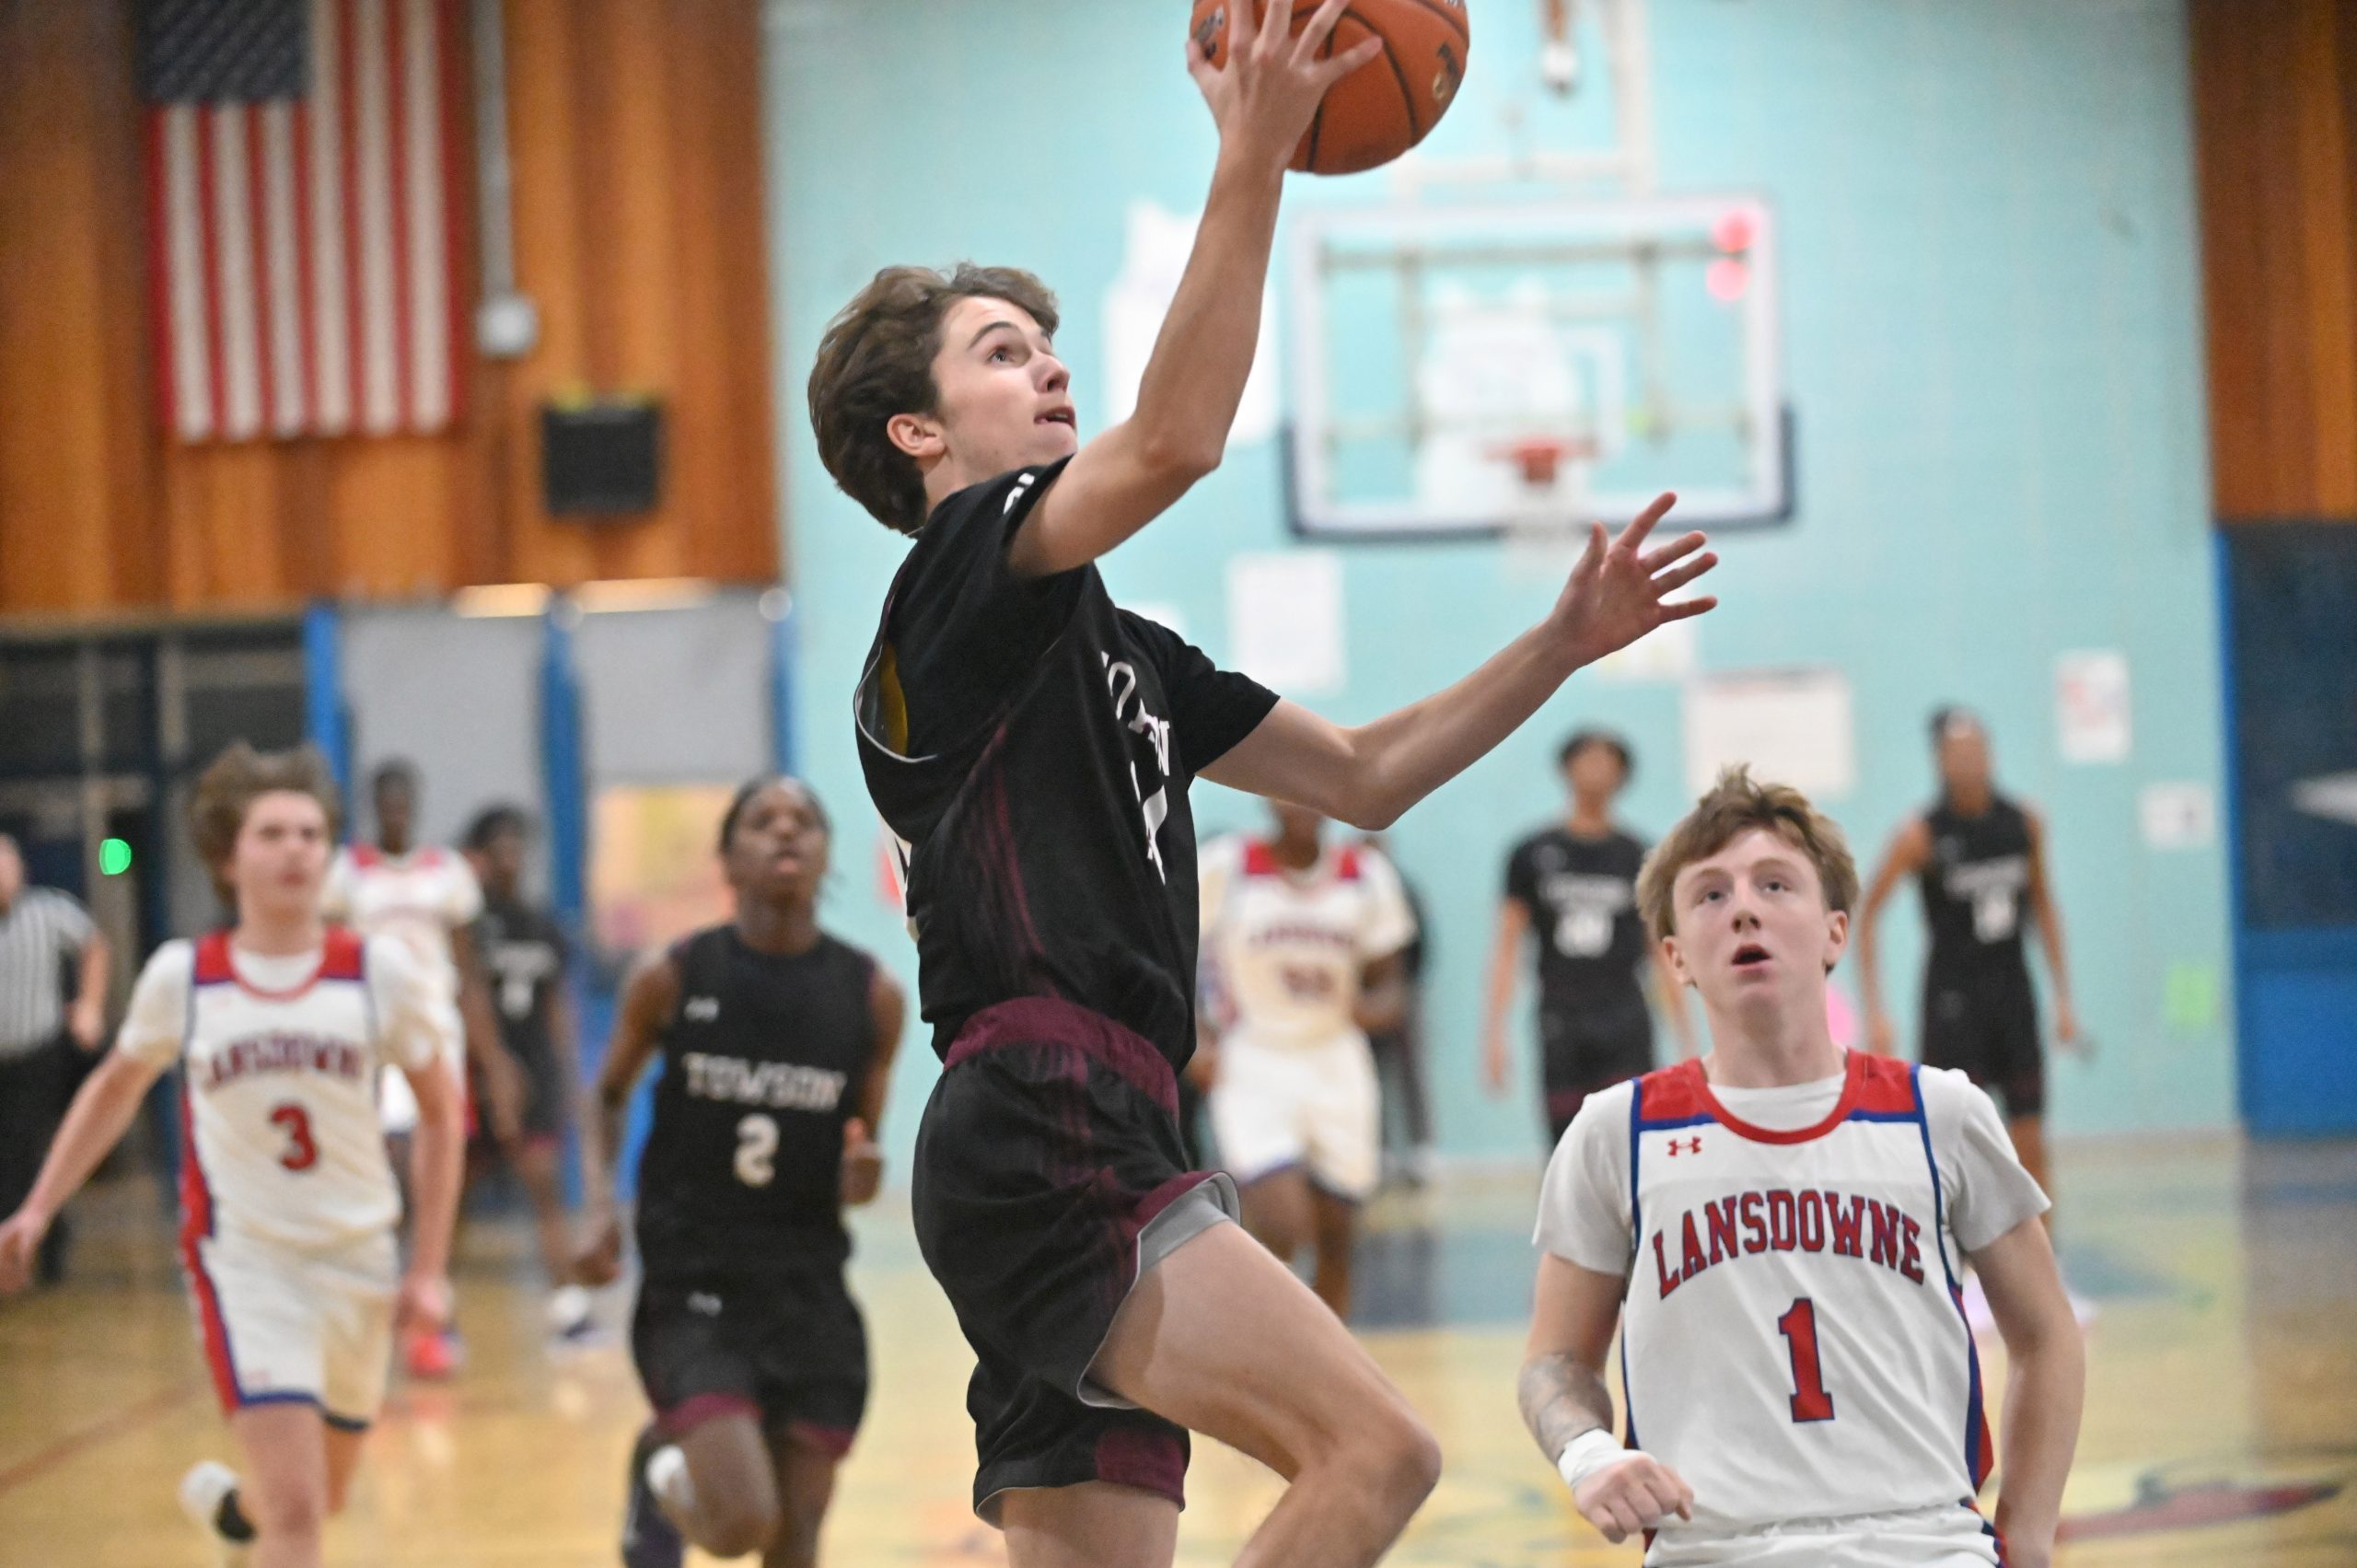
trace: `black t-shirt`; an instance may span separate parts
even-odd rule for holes
[[[679,973],[679,1003],[662,1038],[663,1072],[655,1091],[653,1121],[639,1166],[637,1223],[641,1252],[650,1274],[755,1272],[811,1264],[840,1265],[850,1249],[841,1214],[842,1126],[858,1109],[875,1043],[871,999],[873,959],[859,950],[824,935],[812,949],[795,955],[760,953],[726,923],[686,937],[671,950]]]
[[[1918,877],[1931,935],[1929,967],[1933,976],[1945,979],[2027,978],[2022,927],[2027,912],[2031,839],[2027,816],[2015,804],[1999,796],[1978,816],[1963,816],[1944,796],[1926,815],[1933,855]]]
[[[1007,546],[1030,507],[1062,472],[1062,463],[1005,474],[947,497],[925,523],[894,584],[858,694],[859,749],[872,799],[908,853],[908,909],[919,945],[921,1008],[943,1055],[969,1016],[1017,996],[1061,996],[1144,1036],[1176,1066],[1190,1055],[1198,921],[1196,844],[1187,793],[1193,777],[1253,730],[1275,704],[1276,695],[1244,676],[1223,671],[1171,631],[1114,606],[1094,565],[1039,579],[1019,578],[1006,563]]]
[[[1599,839],[1578,838],[1560,824],[1531,835],[1515,847],[1507,862],[1504,894],[1527,910],[1538,946],[1538,1006],[1542,1014],[1596,1016],[1643,1012],[1646,1005],[1642,981],[1648,946],[1635,895],[1635,882],[1647,849],[1641,840],[1617,830]]]
[[[553,995],[567,965],[568,948],[561,927],[550,912],[517,900],[486,897],[483,911],[475,926],[476,951],[484,970],[503,1042],[509,1052],[524,1062],[540,1063],[552,1054],[551,1015]]]

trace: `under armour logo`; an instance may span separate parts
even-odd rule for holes
[[[722,1301],[717,1295],[702,1292],[690,1294],[687,1304],[691,1310],[707,1316],[720,1316],[722,1309]]]
[[[1687,1140],[1680,1140],[1674,1137],[1669,1141],[1668,1153],[1673,1158],[1682,1153],[1700,1155],[1703,1142],[1699,1134]]]
[[[718,998],[706,996],[691,998],[684,1006],[684,1016],[691,1022],[711,1022],[716,1020],[719,1011]]]

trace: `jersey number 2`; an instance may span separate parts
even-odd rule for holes
[[[734,1169],[739,1180],[749,1187],[760,1188],[768,1186],[774,1178],[773,1157],[779,1143],[779,1128],[773,1117],[761,1113],[751,1113],[742,1118],[737,1129],[737,1146],[734,1161]]]
[[[269,1121],[284,1132],[287,1142],[277,1161],[286,1170],[298,1172],[313,1167],[319,1156],[313,1137],[307,1109],[299,1103],[291,1101],[280,1104],[270,1112]]]
[[[1788,1342],[1795,1390],[1791,1399],[1792,1420],[1799,1423],[1834,1419],[1834,1402],[1823,1384],[1814,1306],[1810,1297],[1796,1298],[1787,1312],[1777,1320],[1777,1326]]]

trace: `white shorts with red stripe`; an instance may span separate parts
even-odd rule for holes
[[[195,1238],[185,1246],[183,1260],[197,1313],[200,1340],[225,1413],[268,1403],[308,1403],[317,1406],[331,1425],[354,1431],[366,1429],[381,1406],[389,1374],[398,1275],[398,1249],[392,1234],[376,1235],[327,1252],[297,1250],[231,1233]]]
[[[1313,1183],[1334,1196],[1355,1202],[1371,1198],[1379,1182],[1380,1107],[1376,1074],[1366,1037],[1353,1030],[1316,1046],[1260,1044],[1239,1028],[1222,1037],[1216,1082],[1208,1098],[1211,1120],[1222,1163],[1241,1187],[1294,1166],[1305,1167]]]

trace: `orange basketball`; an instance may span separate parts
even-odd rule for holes
[[[1387,163],[1422,141],[1444,116],[1462,83],[1469,50],[1469,25],[1464,0],[1351,0],[1321,52],[1345,52],[1371,35],[1382,39],[1385,51],[1331,87],[1290,162],[1293,168],[1318,174],[1351,174]],[[1228,0],[1195,0],[1190,28],[1216,67],[1225,65]],[[1291,29],[1297,34],[1319,7],[1320,0],[1291,0]],[[1275,0],[1251,0],[1265,12]]]

